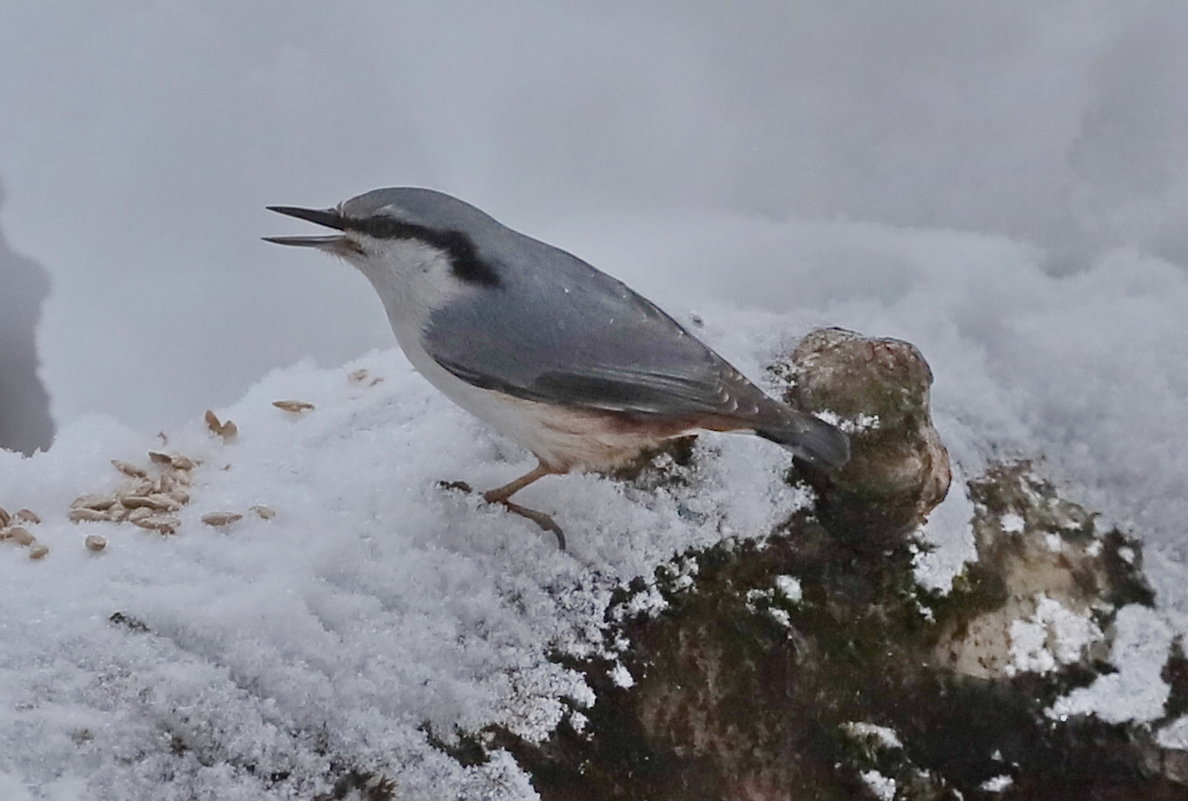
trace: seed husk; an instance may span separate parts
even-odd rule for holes
[[[2,507],[0,507],[0,528],[6,527],[11,521],[11,515]]]
[[[85,547],[92,552],[98,552],[104,550],[107,544],[106,538],[96,535],[88,535],[85,540]]]
[[[13,521],[23,522],[31,524],[40,524],[41,520],[39,516],[28,508],[22,508],[13,514],[12,517]]]
[[[209,429],[225,441],[230,441],[234,439],[238,432],[237,426],[230,420],[223,422],[210,410],[206,410],[204,419]]]
[[[214,512],[205,514],[201,518],[202,522],[207,525],[215,527],[221,527],[228,526],[242,519],[243,515],[233,512]]]
[[[43,559],[49,552],[49,547],[41,543],[30,548],[28,555],[30,559],[35,560]]]
[[[275,400],[272,405],[285,411],[299,414],[308,411],[314,410],[315,406],[311,403],[297,400]]]
[[[276,512],[272,509],[263,505],[253,505],[249,509],[263,519],[271,519],[276,516]]]

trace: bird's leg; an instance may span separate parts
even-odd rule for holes
[[[554,534],[561,550],[566,550],[566,541],[563,531],[551,517],[545,513],[527,508],[511,502],[509,498],[514,494],[542,477],[560,472],[547,466],[542,462],[531,471],[507,484],[483,493],[483,499],[489,503],[500,503],[510,511],[533,521],[541,528]]]
[[[538,463],[537,467],[520,477],[502,486],[482,493],[484,500],[489,503],[504,503],[512,495],[543,477],[557,472],[550,469],[542,463]]]

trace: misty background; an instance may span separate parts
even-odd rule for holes
[[[1075,271],[1097,252],[1127,245],[1184,265],[1188,258],[1188,7],[1176,2],[859,3],[809,2],[689,3],[258,3],[1,2],[0,9],[0,176],[7,189],[0,229],[12,249],[44,266],[54,284],[38,328],[42,370],[58,424],[98,411],[137,425],[160,426],[236,398],[265,371],[309,356],[331,365],[393,340],[369,286],[342,265],[265,245],[258,236],[292,232],[294,224],[263,211],[265,203],[325,206],[380,185],[426,185],[460,195],[522,230],[570,249],[666,303],[695,303],[706,297],[748,304],[747,263],[717,265],[730,284],[666,260],[685,240],[684,217],[699,238],[714,219],[837,220],[997,234],[1043,247],[1047,270]],[[4,280],[3,303],[34,306],[39,285]],[[792,282],[803,260],[791,251],[783,268]]]

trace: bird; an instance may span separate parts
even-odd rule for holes
[[[267,206],[269,210],[334,230],[330,235],[262,237],[268,243],[312,249],[340,257],[363,273],[379,296],[398,343],[415,370],[450,400],[535,456],[538,466],[508,483],[483,493],[484,500],[534,521],[565,547],[564,533],[551,516],[510,501],[517,492],[547,475],[614,470],[669,439],[701,431],[752,433],[779,445],[827,476],[849,460],[849,438],[833,424],[774,399],[654,303],[571,253],[507,227],[475,206],[443,192],[416,186],[374,189],[329,208]]]

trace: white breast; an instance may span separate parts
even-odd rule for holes
[[[415,241],[394,242],[385,257],[358,265],[371,281],[384,305],[397,341],[416,370],[452,401],[510,439],[531,451],[546,465],[559,471],[613,468],[632,458],[642,449],[673,435],[623,428],[601,413],[570,409],[517,398],[499,392],[478,388],[460,379],[442,367],[425,350],[421,336],[431,310],[454,300],[461,293],[483,291],[453,278],[448,257],[436,248]],[[397,270],[389,266],[395,263],[401,265]]]

